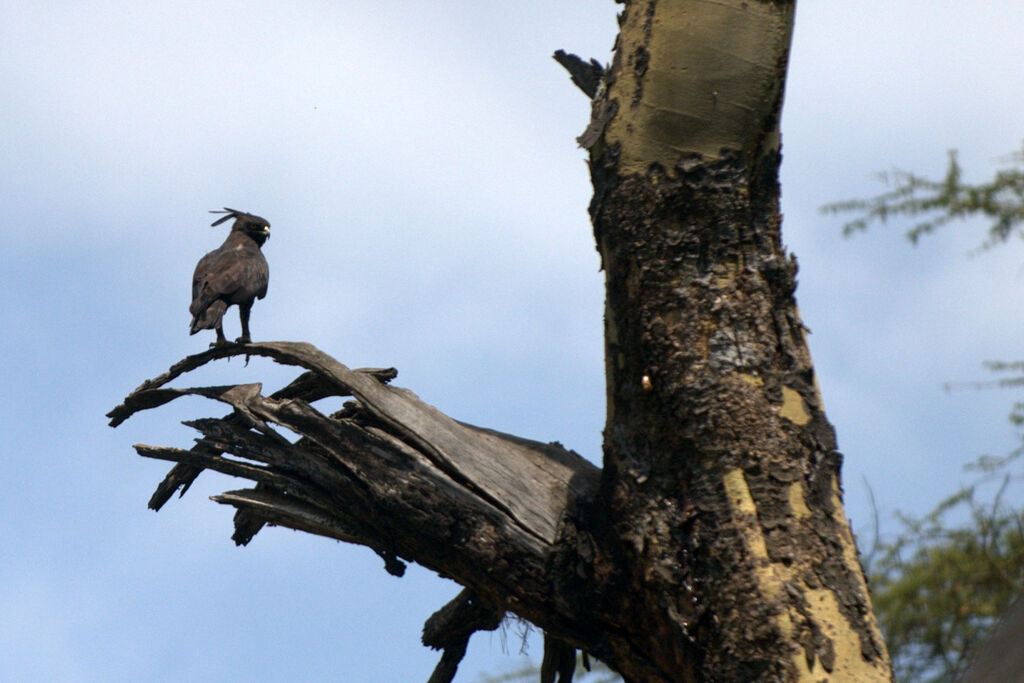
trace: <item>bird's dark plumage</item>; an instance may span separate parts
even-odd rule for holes
[[[210,212],[226,214],[210,225],[216,226],[230,219],[236,219],[228,236],[220,247],[206,254],[197,264],[192,281],[192,301],[189,309],[193,316],[190,328],[190,335],[202,329],[215,329],[217,334],[216,345],[227,344],[222,327],[222,319],[226,309],[232,305],[239,306],[242,334],[236,341],[240,343],[250,343],[249,318],[254,299],[263,299],[267,291],[269,275],[268,264],[260,249],[269,237],[269,222],[258,216],[225,207],[223,211]]]

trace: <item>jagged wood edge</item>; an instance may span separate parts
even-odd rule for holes
[[[384,384],[373,373],[353,371],[310,344],[301,342],[265,342],[214,348],[179,361],[166,373],[142,384],[108,415],[114,427],[136,412],[162,405],[179,396],[182,390],[162,388],[164,384],[187,372],[213,360],[235,355],[254,355],[270,357],[278,363],[301,366],[313,372],[329,385],[335,395],[352,395],[376,418],[421,450],[442,471],[506,513],[524,529],[549,543],[557,537],[557,519],[553,511],[564,506],[564,500],[553,498],[537,501],[536,479],[523,478],[519,459],[527,461],[543,479],[553,478],[564,482],[571,496],[584,495],[596,485],[599,470],[577,454],[554,444],[543,444],[458,422],[423,402],[410,391]],[[479,482],[502,482],[500,494],[479,486]],[[473,457],[464,457],[467,442],[473,442]],[[215,392],[223,387],[211,387]]]
[[[593,99],[596,95],[605,72],[604,68],[596,59],[590,59],[589,63],[578,56],[560,49],[553,54],[554,59],[569,72],[572,81],[589,99]]]
[[[461,475],[458,460],[449,462],[451,439],[469,439],[481,450],[515,460],[517,455],[556,480],[562,475],[564,487],[563,508],[573,496],[589,496],[597,484],[598,470],[577,455],[556,444],[543,444],[454,421],[406,390],[383,386],[395,375],[393,370],[352,371],[308,344],[267,343],[214,349],[182,360],[161,376],[145,382],[108,415],[115,426],[135,412],[156,407],[183,395],[200,395],[228,402],[236,411],[221,420],[201,420],[188,423],[205,434],[191,451],[140,446],[140,454],[177,460],[183,467],[208,468],[256,480],[258,488],[224,493],[213,499],[255,516],[261,526],[264,521],[368,546],[384,557],[388,571],[399,575],[405,566],[388,550],[371,541],[379,535],[349,530],[349,523],[332,514],[337,506],[316,504],[297,484],[276,479],[267,469],[291,460],[287,457],[270,458],[266,466],[250,465],[222,457],[222,452],[250,458],[255,452],[252,439],[265,439],[283,448],[291,445],[266,424],[276,423],[304,435],[305,450],[329,452],[334,436],[317,440],[315,427],[333,429],[340,423],[320,414],[306,401],[329,395],[354,395],[360,402],[355,413],[370,414],[383,428],[363,424],[356,431],[390,441],[389,448],[449,474],[448,466],[454,468],[453,486],[473,484],[473,476]],[[299,365],[310,370],[268,399],[259,395],[259,384],[184,389],[164,389],[163,384],[212,360],[242,354],[267,356],[284,364]],[[446,651],[431,681],[451,680],[472,631],[492,628],[503,609],[496,606],[484,615],[476,610],[470,624],[450,625],[454,633],[441,647]],[[553,542],[554,538],[529,538],[531,529],[518,519],[517,542],[541,551],[537,541]],[[511,509],[496,502],[478,488],[474,493],[512,518]]]

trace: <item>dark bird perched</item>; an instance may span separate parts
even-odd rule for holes
[[[225,207],[223,211],[209,212],[227,214],[210,225],[216,226],[230,219],[236,219],[228,236],[220,247],[206,254],[197,264],[192,281],[192,301],[189,309],[193,317],[190,327],[190,335],[202,329],[216,329],[217,340],[210,346],[228,344],[222,329],[222,319],[226,309],[232,305],[238,305],[242,332],[236,343],[250,343],[249,318],[254,300],[264,298],[268,288],[269,271],[267,262],[260,248],[269,237],[269,223],[264,218]]]

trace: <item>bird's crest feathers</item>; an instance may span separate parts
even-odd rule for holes
[[[208,213],[217,214],[227,214],[214,221],[211,225],[211,227],[217,226],[233,218],[239,218],[246,217],[258,222],[267,223],[264,219],[249,213],[225,207],[221,210],[212,210]]]

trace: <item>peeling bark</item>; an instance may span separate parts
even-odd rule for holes
[[[633,645],[656,665],[661,679],[630,671],[636,680],[821,680],[890,680],[890,668],[842,505],[839,478],[841,458],[823,408],[794,295],[797,265],[782,247],[778,204],[779,120],[793,11],[793,2],[652,0],[628,3],[603,95],[595,100],[589,150],[595,193],[590,212],[606,275],[606,366],[608,405],[601,493],[612,535],[607,571],[621,575],[604,594],[604,611],[628,614],[627,621],[646,619],[653,627]]]

